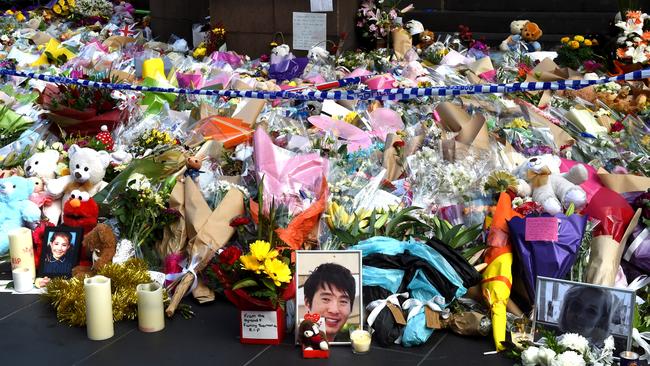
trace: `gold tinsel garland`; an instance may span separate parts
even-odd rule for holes
[[[137,298],[136,285],[144,283],[152,282],[145,260],[132,258],[122,264],[107,264],[96,273],[102,275],[111,279],[113,318],[115,322],[126,319],[134,320],[137,316]],[[84,326],[86,322],[86,312],[84,286],[83,279],[73,278],[69,280],[59,278],[51,280],[47,286],[47,292],[44,296],[56,310],[58,320],[71,326]],[[168,293],[163,290],[164,302],[168,301]]]

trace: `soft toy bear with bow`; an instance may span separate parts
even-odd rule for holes
[[[587,202],[587,197],[585,192],[579,185],[586,181],[588,177],[587,169],[583,165],[578,164],[571,168],[568,172],[561,174],[560,169],[561,161],[559,157],[549,154],[531,157],[518,168],[516,173],[519,178],[518,187],[518,194],[523,197],[532,195],[533,200],[541,204],[545,211],[552,215],[560,214],[564,208],[568,208],[572,202],[577,210],[585,206]]]

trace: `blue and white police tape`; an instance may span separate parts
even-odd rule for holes
[[[431,96],[451,96],[467,94],[484,94],[507,93],[522,91],[529,91],[579,89],[592,85],[603,84],[623,80],[637,80],[650,78],[650,69],[639,70],[616,76],[591,80],[563,80],[552,82],[523,82],[519,83],[464,85],[430,87],[422,88],[396,88],[376,90],[341,90],[333,91],[309,90],[261,91],[217,90],[169,88],[103,82],[24,72],[8,69],[0,69],[0,75],[30,78],[61,84],[68,84],[91,87],[144,92],[169,93],[225,97],[232,97],[275,100],[277,99],[316,100],[405,100]],[[361,83],[362,78],[349,78],[338,81],[341,86]]]

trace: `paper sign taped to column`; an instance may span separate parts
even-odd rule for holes
[[[310,50],[313,46],[326,41],[326,14],[322,13],[293,12],[293,49],[298,50]]]
[[[331,0],[310,0],[311,10],[311,12],[326,12],[333,11],[333,1]]]
[[[241,311],[241,315],[242,337],[249,339],[277,339],[278,337],[277,311]]]

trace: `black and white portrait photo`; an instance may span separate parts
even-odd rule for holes
[[[555,279],[540,277],[537,284],[538,288],[536,303],[536,326],[554,330],[559,335],[565,333],[577,333],[585,337],[591,342],[600,346],[609,335],[614,336],[617,351],[627,350],[630,345],[631,340],[635,295],[634,291],[593,285]]]

